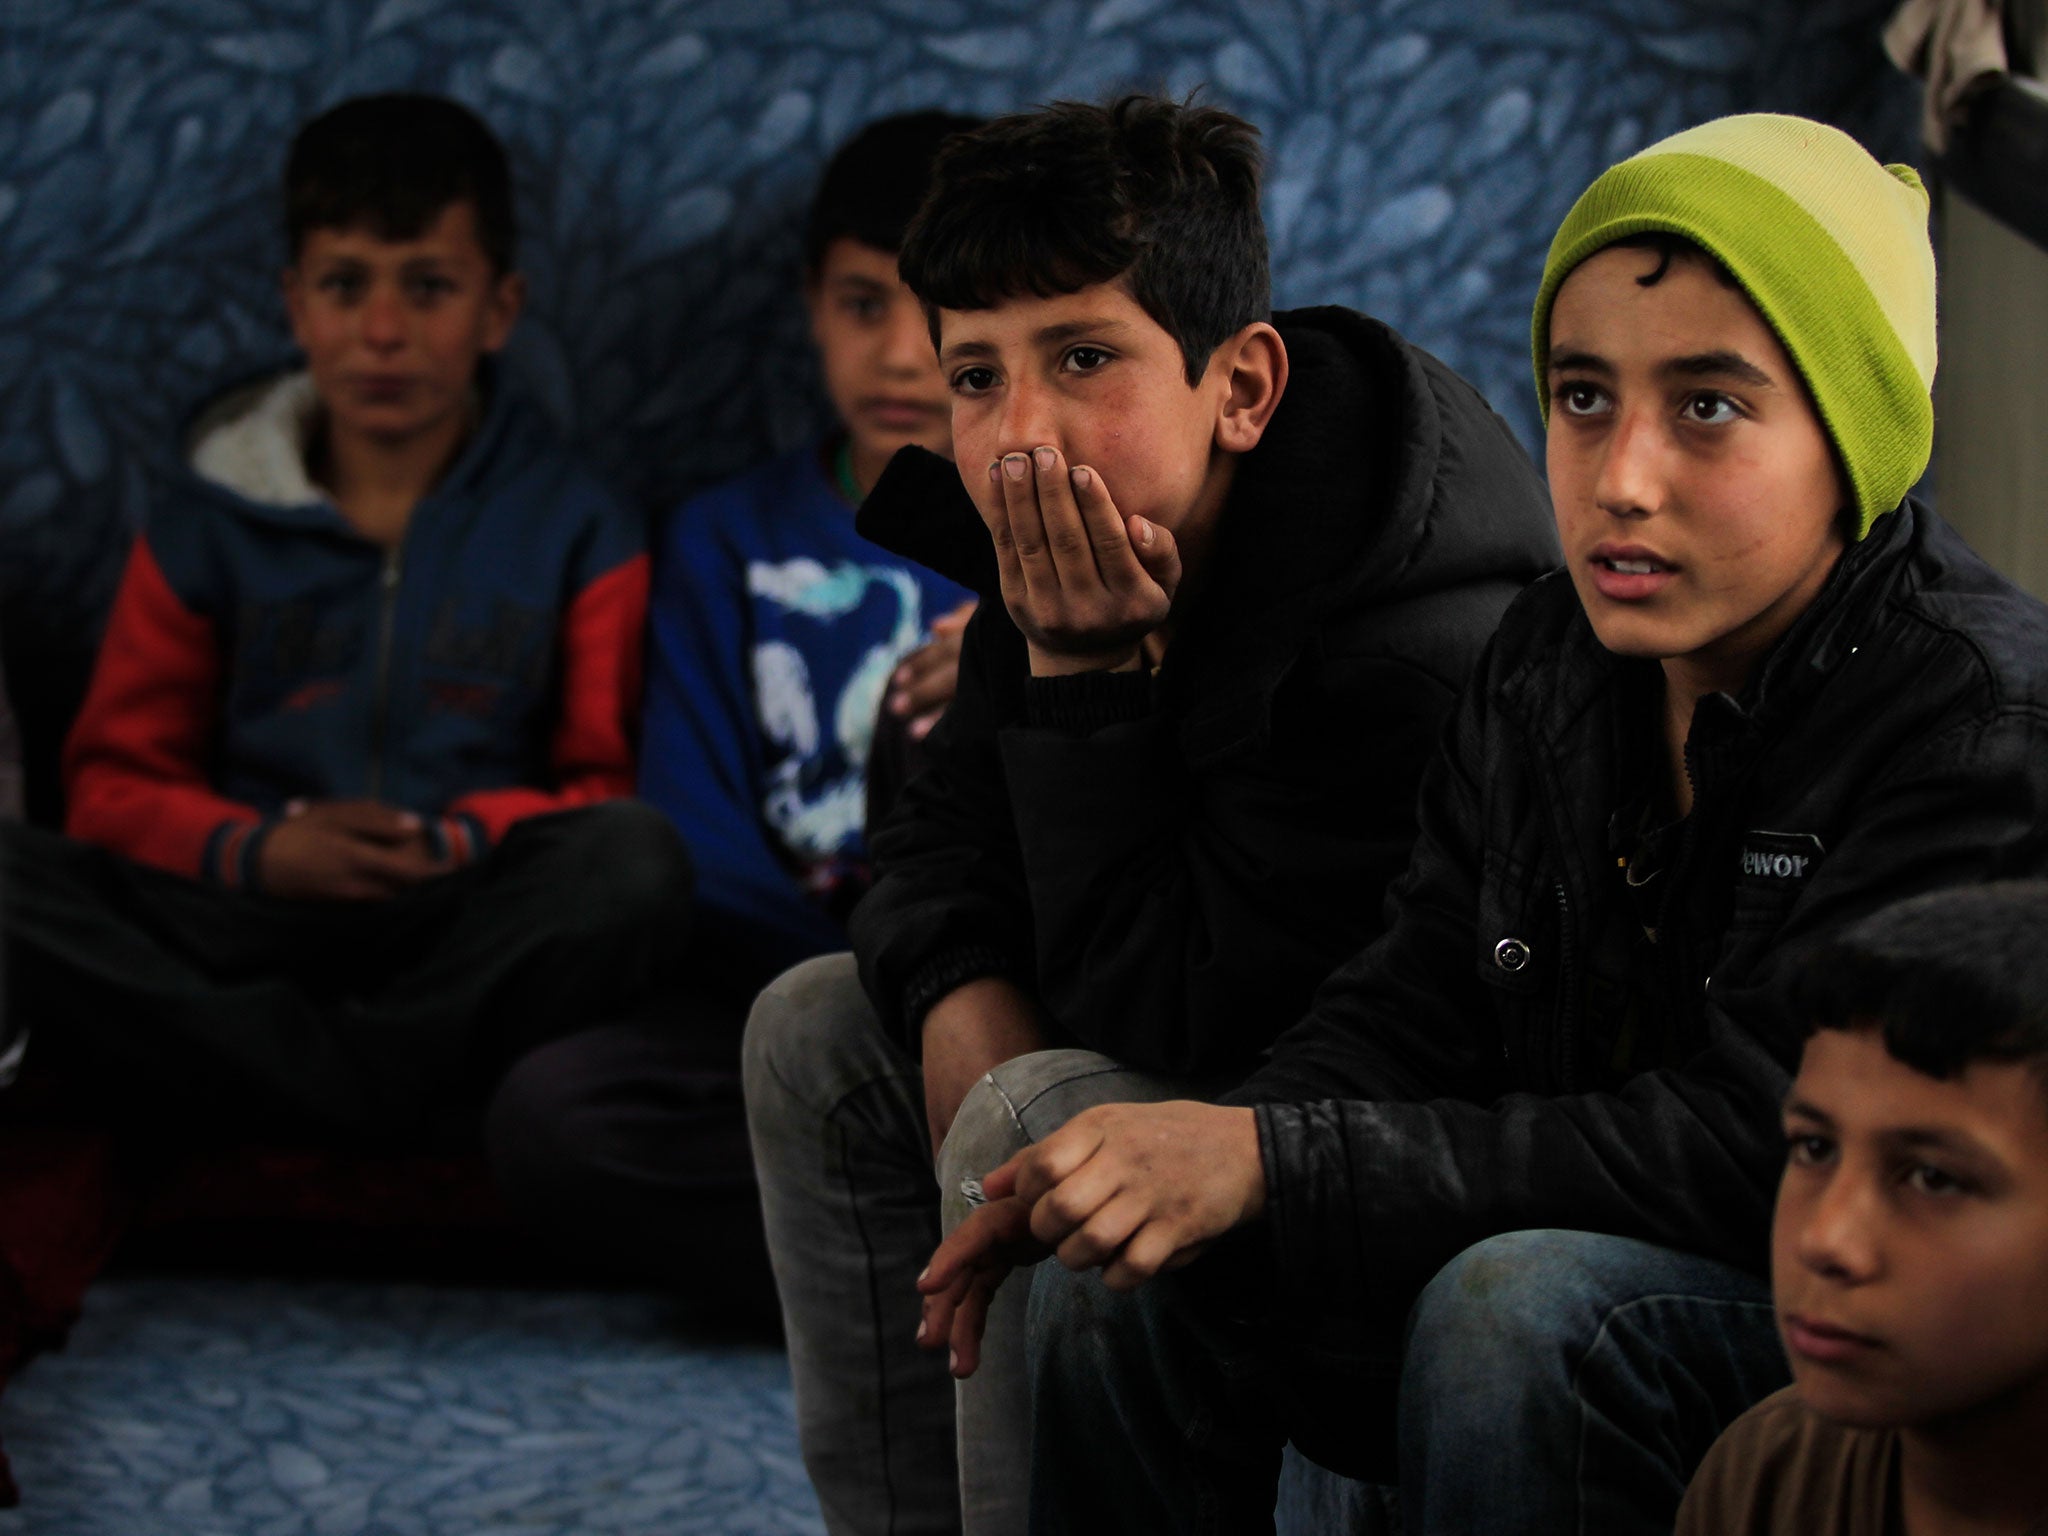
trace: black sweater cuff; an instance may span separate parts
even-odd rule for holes
[[[1029,727],[1052,729],[1082,735],[1145,718],[1154,710],[1154,683],[1150,671],[1092,672],[1028,679],[1025,694],[1025,721]]]
[[[914,1058],[921,1058],[922,1029],[926,1014],[944,997],[965,984],[988,976],[1013,977],[1015,968],[1010,956],[993,945],[968,944],[944,951],[918,968],[904,987],[902,1005],[904,1036],[901,1042]]]

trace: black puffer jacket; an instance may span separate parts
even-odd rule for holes
[[[892,1031],[915,1052],[924,1012],[949,990],[982,975],[1010,976],[1039,998],[1061,1034],[1143,1068],[1197,1076],[1237,1075],[1306,1006],[1320,980],[1378,931],[1385,885],[1408,863],[1417,783],[1454,699],[1508,601],[1557,558],[1546,493],[1521,448],[1470,385],[1381,325],[1349,311],[1326,308],[1277,317],[1290,354],[1291,382],[1261,444],[1239,464],[1203,593],[1188,603],[1160,672],[1031,680],[1024,641],[1001,605],[989,539],[950,466],[928,455],[900,454],[860,515],[864,534],[984,593],[964,646],[958,696],[930,740],[929,767],[910,784],[873,845],[880,878],[851,921],[864,984]]]
[[[1347,1297],[1351,1316],[1404,1302],[1463,1246],[1505,1230],[1556,1227],[1633,1236],[1763,1270],[1773,1190],[1784,1157],[1777,1112],[1804,1033],[1784,1003],[1784,984],[1802,943],[1895,899],[1946,885],[2048,873],[2048,611],[1991,571],[1934,515],[1907,503],[1850,551],[1740,699],[1715,694],[1698,706],[1687,753],[1697,799],[1666,890],[1652,967],[1629,975],[1636,914],[1616,862],[1633,840],[1629,759],[1657,731],[1655,663],[1619,661],[1597,643],[1563,572],[1536,584],[1510,609],[1425,781],[1415,859],[1390,895],[1391,928],[1324,987],[1310,1012],[1230,1101],[1256,1104],[1280,1274],[1301,1296]],[[1632,1012],[1638,1044],[1632,1060],[1618,1033]],[[1662,1066],[1642,1054],[1649,1039],[1669,1041]]]

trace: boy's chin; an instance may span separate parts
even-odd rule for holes
[[[1660,631],[1662,627],[1644,623],[1637,615],[1602,614],[1597,608],[1588,607],[1588,618],[1596,639],[1604,649],[1616,656],[1629,659],[1660,662],[1684,652],[1685,646]]]
[[[1875,1430],[1899,1427],[1913,1417],[1906,1407],[1872,1384],[1847,1380],[1837,1374],[1807,1363],[1795,1363],[1793,1370],[1794,1384],[1802,1404],[1820,1417],[1849,1428]]]

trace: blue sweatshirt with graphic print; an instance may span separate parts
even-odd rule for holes
[[[774,460],[684,502],[662,525],[656,544],[639,791],[672,818],[688,842],[696,869],[699,949],[739,974],[766,977],[806,957],[846,947],[840,920],[868,874],[862,829],[870,742],[890,674],[901,658],[927,638],[931,622],[971,596],[966,590],[870,543],[855,532],[853,511],[827,474],[825,452],[813,447]]]

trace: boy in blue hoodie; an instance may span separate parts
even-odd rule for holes
[[[698,875],[698,952],[720,969],[741,1012],[766,980],[800,959],[844,947],[843,920],[869,882],[863,831],[877,722],[895,745],[919,740],[951,694],[960,634],[972,605],[964,588],[870,542],[855,531],[854,512],[897,450],[909,444],[950,453],[949,398],[921,307],[897,274],[897,250],[925,191],[939,143],[977,120],[923,111],[876,121],[845,144],[828,165],[810,210],[805,240],[805,302],[839,428],[824,441],[786,455],[685,502],[668,521],[657,547],[640,792],[674,819],[689,845]]]
[[[67,838],[20,826],[5,829],[6,938],[15,1017],[74,1089],[189,1134],[257,1129],[375,1144],[411,1144],[469,1126],[508,1065],[541,1044],[599,1025],[674,1027],[674,936],[687,923],[690,875],[683,847],[660,817],[628,802],[648,570],[639,521],[574,461],[509,378],[490,365],[522,307],[506,157],[482,121],[450,101],[397,94],[346,101],[308,124],[293,143],[285,183],[290,254],[283,291],[305,368],[235,390],[200,415],[184,475],[131,550],[87,698],[64,751]]]

